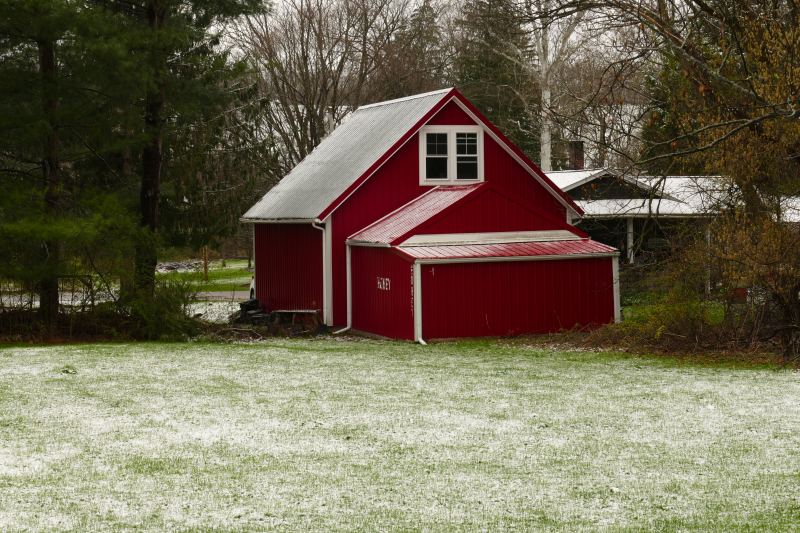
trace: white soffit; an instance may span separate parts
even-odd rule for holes
[[[403,247],[440,246],[448,246],[478,244],[491,244],[533,242],[562,241],[582,240],[582,238],[567,230],[549,230],[543,231],[503,232],[444,234],[418,235],[413,236],[398,246]]]

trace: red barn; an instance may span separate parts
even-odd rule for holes
[[[361,107],[244,215],[241,221],[255,224],[256,297],[266,311],[321,310],[326,325],[345,327],[387,337],[412,340],[552,332],[578,324],[586,326],[614,321],[619,315],[617,250],[596,242],[570,224],[584,212],[454,88]]]

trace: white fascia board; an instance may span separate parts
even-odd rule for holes
[[[614,316],[615,322],[621,322],[620,288],[619,271],[619,256],[612,259],[613,294]]]
[[[619,257],[619,251],[612,253],[574,254],[539,256],[520,256],[498,257],[462,258],[422,259],[416,259],[415,263],[424,264],[453,264],[474,263],[497,262],[537,261],[559,260],[570,259],[584,259],[609,257],[610,258]]]
[[[452,90],[452,86],[451,88],[442,89],[425,93],[413,95],[396,99],[383,102],[379,102],[372,104],[361,106],[357,109],[365,109],[387,105],[395,104],[400,102],[407,101],[419,98],[427,97],[431,96],[435,94],[441,94],[446,93]]]
[[[471,244],[493,244],[535,242],[565,241],[586,240],[567,230],[550,230],[543,231],[494,232],[414,235],[398,246],[403,247],[438,246],[466,245]]]
[[[381,243],[365,241],[361,241],[348,239],[344,242],[348,245],[352,246],[371,247],[387,248],[391,248],[391,245],[387,243]]]
[[[584,179],[574,183],[565,188],[561,190],[565,192],[586,184],[595,179],[604,175],[605,174],[609,174],[614,177],[619,177],[616,173],[610,170],[606,169],[599,169],[598,171]],[[631,181],[623,177],[624,180],[629,182]]]
[[[324,245],[325,249],[325,260],[323,272],[324,277],[327,282],[325,285],[325,300],[328,308],[326,312],[326,325],[330,327],[334,325],[333,318],[333,291],[332,268],[332,220],[330,216],[325,219]]]
[[[413,290],[412,294],[413,298],[414,314],[414,341],[418,342],[422,341],[422,304],[421,275],[421,268],[419,260],[414,262],[413,269]]]

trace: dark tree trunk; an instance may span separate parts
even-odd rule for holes
[[[47,187],[44,197],[47,208],[54,216],[58,214],[60,181],[59,168],[59,141],[57,120],[58,102],[56,87],[56,68],[54,46],[52,42],[43,39],[38,42],[40,68],[42,76],[43,96],[42,100],[45,116],[49,126],[44,145],[43,164]],[[49,325],[54,324],[58,316],[59,302],[58,275],[60,244],[56,239],[46,239],[42,246],[44,250],[45,272],[39,284],[40,305],[39,310],[42,321]]]
[[[142,179],[140,195],[140,226],[145,230],[139,243],[136,248],[134,284],[139,295],[151,295],[155,285],[155,271],[157,263],[157,245],[156,236],[158,228],[158,216],[160,193],[160,181],[163,157],[162,148],[163,124],[164,126],[163,111],[165,101],[164,88],[166,64],[164,51],[159,48],[158,33],[163,24],[166,0],[151,0],[148,6],[149,25],[155,41],[154,59],[156,74],[156,88],[147,95],[145,114],[145,129],[150,138],[142,153]]]

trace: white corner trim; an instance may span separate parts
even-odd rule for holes
[[[613,289],[614,321],[617,323],[621,322],[621,314],[620,291],[619,268],[619,256],[612,258],[612,267]]]
[[[332,269],[332,217],[329,216],[325,221],[324,244],[325,248],[324,263],[324,278],[327,282],[324,287],[325,295],[325,304],[327,308],[325,315],[326,319],[326,325],[330,327],[334,325],[333,316],[333,292]]]
[[[421,127],[417,133],[419,144],[419,182],[420,186],[465,185],[485,182],[484,163],[484,146],[483,137],[485,128],[480,124],[475,125],[426,125]],[[447,133],[448,137],[447,173],[449,178],[445,180],[440,179],[432,180],[426,179],[426,133]],[[456,180],[457,172],[456,133],[477,133],[478,180]]]
[[[331,222],[329,217],[323,226],[318,226],[313,221],[311,225],[315,228],[322,231],[322,259],[323,281],[323,312],[326,326],[332,326],[332,272],[331,249]]]
[[[421,266],[419,261],[415,261],[413,268],[413,283],[414,317],[414,341],[424,344],[422,337],[422,304],[421,275]]]
[[[346,257],[347,279],[347,327],[352,329],[352,282],[351,259],[351,248],[348,244],[346,247]]]

